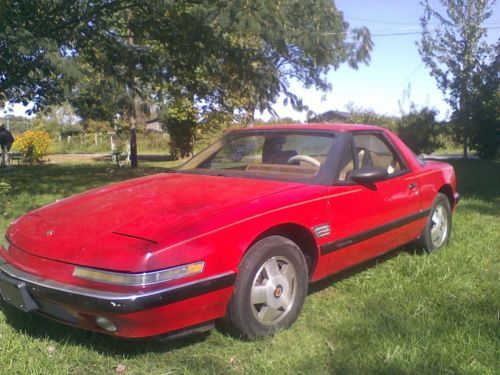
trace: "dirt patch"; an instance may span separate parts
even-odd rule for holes
[[[99,153],[101,154],[52,154],[45,157],[44,160],[47,163],[55,164],[64,163],[92,163],[98,161],[107,161],[111,162],[111,154]]]

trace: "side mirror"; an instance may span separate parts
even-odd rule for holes
[[[357,169],[350,172],[349,177],[351,180],[360,184],[372,184],[376,182],[386,180],[389,176],[387,170],[383,168],[379,167],[366,167],[364,168]]]

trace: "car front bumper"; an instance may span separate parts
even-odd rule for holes
[[[36,312],[65,323],[86,329],[109,333],[95,325],[95,317],[105,317],[113,322],[118,328],[114,334],[126,337],[139,337],[152,336],[196,325],[223,316],[236,276],[233,271],[175,286],[144,292],[122,293],[99,290],[65,284],[56,281],[44,279],[18,269],[6,262],[0,256],[0,292],[6,302],[26,312]]]

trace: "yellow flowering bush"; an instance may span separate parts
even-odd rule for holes
[[[52,145],[52,141],[49,135],[46,131],[42,130],[31,130],[25,132],[16,138],[12,146],[13,150],[20,152],[27,161],[31,163],[40,161],[42,157],[48,154]]]

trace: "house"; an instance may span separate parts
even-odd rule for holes
[[[349,112],[345,112],[333,110],[331,110],[312,117],[307,120],[308,123],[323,123],[323,122],[327,123],[344,122],[348,121],[351,117],[351,115]]]
[[[146,121],[145,128],[147,132],[164,132],[160,123],[157,117],[156,118],[150,119]]]

